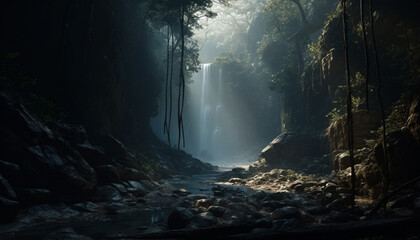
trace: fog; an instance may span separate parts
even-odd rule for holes
[[[255,160],[262,148],[280,132],[280,96],[268,88],[267,81],[249,71],[245,78],[233,72],[238,70],[214,62],[216,57],[228,51],[237,54],[243,54],[244,59],[240,59],[243,69],[252,69],[251,63],[244,58],[250,57],[246,40],[256,38],[249,32],[251,20],[256,17],[259,10],[252,7],[258,6],[262,8],[263,4],[256,4],[249,1],[236,1],[229,7],[216,4],[212,7],[219,15],[213,19],[203,19],[201,23],[204,28],[195,30],[195,38],[200,48],[200,70],[192,75],[186,90],[184,116],[185,145],[184,150],[202,160],[221,166],[226,165],[230,166],[246,165]],[[165,105],[165,96],[161,93],[157,116],[151,120],[152,129],[159,139],[167,143],[169,137],[164,133]],[[177,148],[178,131],[177,110],[173,108],[170,132],[171,145]],[[173,103],[177,101],[177,91],[173,96]]]

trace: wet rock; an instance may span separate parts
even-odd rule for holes
[[[208,211],[214,215],[212,216],[219,217],[217,218],[223,217],[224,214],[227,209],[227,208],[222,207],[218,206],[212,206],[208,208]]]
[[[156,190],[159,185],[157,183],[155,184],[148,180],[139,180],[139,181],[142,185],[145,188],[149,191],[153,191]]]
[[[97,212],[99,208],[100,207],[96,204],[91,202],[84,202],[82,203],[78,203],[73,205],[72,208],[78,211],[83,212]]]
[[[127,194],[128,192],[126,188],[123,184],[117,183],[112,183],[111,185],[115,188],[122,194]]]
[[[138,197],[145,197],[148,192],[142,185],[140,182],[134,181],[127,181],[127,191]]]
[[[181,196],[187,196],[191,194],[191,192],[190,192],[185,189],[181,189],[183,188],[175,190],[174,189],[173,193],[178,195]]]
[[[98,177],[98,181],[100,184],[115,183],[121,182],[121,179],[117,169],[112,165],[101,165],[103,166],[99,166],[95,167],[96,172]]]
[[[78,151],[89,164],[94,167],[102,165],[105,165],[110,164],[107,160],[105,156],[105,154],[103,148],[97,146],[93,146],[87,143],[83,143],[85,144],[79,144],[77,145],[77,149]]]
[[[55,122],[51,124],[51,129],[54,130],[58,133],[59,137],[63,138],[65,140],[75,144],[82,144],[86,142],[87,140],[86,132],[83,126],[74,124],[64,123],[59,122]]]
[[[16,196],[17,197],[15,192],[11,185],[9,184],[8,180],[1,175],[0,176],[0,196],[2,196],[9,199],[16,200]]]
[[[64,239],[69,240],[92,240],[92,238],[86,236],[80,235],[73,229],[71,228],[62,228],[48,234],[41,239],[44,240],[60,240]]]
[[[119,201],[123,199],[118,191],[118,190],[113,187],[109,185],[105,185],[99,187],[96,194],[95,194],[94,198],[96,201],[107,202]]]
[[[209,227],[218,223],[218,221],[210,212],[210,214],[207,212],[202,212],[204,213],[200,213],[196,218],[195,221],[199,227]]]
[[[19,202],[24,205],[33,205],[50,203],[51,201],[52,195],[49,189],[32,189],[18,188],[16,190]]]
[[[1,175],[8,180],[9,183],[13,186],[20,185],[18,184],[22,182],[21,170],[19,166],[19,165],[5,161],[1,161],[0,159],[0,175]]]
[[[244,185],[246,182],[244,179],[238,178],[231,178],[230,180],[229,178],[229,183],[238,184]]]
[[[300,184],[296,185],[294,189],[296,193],[303,193],[305,190],[305,188],[303,184]]]
[[[214,204],[214,199],[200,199],[196,201],[195,206],[197,208],[201,207],[206,208],[208,208]]]
[[[303,225],[302,221],[298,218],[287,219],[286,221],[282,226],[280,229],[282,231],[290,231],[298,228],[302,226]]]
[[[334,210],[330,212],[328,216],[328,220],[329,220],[333,222],[337,222],[341,223],[350,221],[350,215],[346,213]]]
[[[178,207],[171,212],[168,218],[168,228],[171,229],[179,229],[184,228],[189,224],[190,224],[194,216],[193,214],[189,209]]]
[[[224,198],[219,198],[215,200],[214,204],[217,206],[223,207],[227,207],[231,202]]]
[[[241,223],[246,222],[246,217],[243,213],[239,212],[229,209],[227,209],[224,213],[222,219],[223,217],[223,220],[229,221],[233,223]]]
[[[328,211],[329,211],[327,207],[321,206],[315,206],[308,208],[308,212],[313,215],[322,215],[328,213]]]
[[[336,193],[337,185],[332,183],[327,183],[324,189],[324,193],[329,193],[334,194]]]
[[[269,200],[270,201],[263,201],[261,204],[262,207],[270,211],[273,211],[279,208],[281,208],[285,206],[286,204],[285,202]]]
[[[272,214],[272,219],[287,219],[296,218],[300,216],[299,210],[295,207],[290,206],[286,206],[279,209],[276,209]]]
[[[0,223],[9,222],[15,219],[19,211],[20,206],[18,202],[14,201],[1,197],[0,198]]]
[[[326,206],[328,210],[340,210],[346,207],[348,201],[346,199],[342,198],[337,198],[339,199],[336,199],[330,203]]]

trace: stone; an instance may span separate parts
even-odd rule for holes
[[[85,144],[79,144],[77,145],[77,149],[78,151],[89,164],[94,167],[102,165],[106,165],[111,163],[106,159],[105,154],[103,148],[97,146],[93,146],[87,143],[83,143]]]
[[[5,161],[1,161],[0,159],[0,175],[1,175],[7,179],[9,183],[13,186],[19,185],[22,181],[21,170],[19,166],[17,164]]]
[[[127,187],[127,191],[130,193],[131,193],[137,197],[145,197],[148,192],[142,185],[140,182],[134,181],[127,181],[127,182],[129,185],[129,187]]]
[[[179,229],[184,228],[189,224],[190,224],[194,217],[193,213],[188,209],[179,207],[177,207],[169,214],[168,221],[168,228],[171,229]]]
[[[305,188],[303,184],[300,184],[296,185],[294,189],[296,193],[303,193],[305,190]]]
[[[329,193],[334,194],[336,193],[337,185],[333,183],[327,183],[324,189],[324,193]]]
[[[11,185],[9,184],[8,180],[1,175],[0,176],[0,196],[13,200],[16,200],[17,197],[15,192]]]
[[[172,192],[175,194],[181,196],[187,196],[191,194],[191,192],[190,192],[185,189],[181,188],[182,189],[177,189]]]
[[[100,166],[94,167],[97,174],[99,184],[117,183],[121,182],[121,179],[117,169],[112,165],[104,165]]]
[[[199,208],[202,207],[207,209],[208,208],[214,204],[214,199],[201,199],[197,200],[195,204],[195,208]]]
[[[296,207],[291,206],[288,206],[277,209],[272,213],[272,219],[276,219],[274,220],[281,219],[290,219],[295,218],[300,216],[300,212],[299,211]]]
[[[19,188],[17,189],[16,190],[18,199],[20,203],[26,206],[28,205],[32,205],[45,204],[50,203],[52,199],[52,195],[49,189],[35,189]]]
[[[342,153],[337,156],[337,160],[336,160],[338,167],[339,170],[344,170],[349,167],[351,166],[350,160],[350,156],[349,153],[345,152],[343,153]]]
[[[244,179],[238,178],[231,178],[230,180],[229,178],[229,183],[237,184],[241,184],[242,185],[246,184],[246,181]]]
[[[101,202],[113,202],[122,200],[121,196],[117,189],[109,185],[105,185],[99,187],[96,194],[95,193],[94,199]]]
[[[73,205],[72,208],[78,211],[83,212],[97,212],[99,208],[100,207],[96,204],[91,202],[84,202],[82,203],[78,203]]]
[[[66,228],[62,228],[48,234],[41,239],[44,240],[60,240],[64,239],[69,240],[92,240],[92,238],[78,234],[74,229],[68,227]]]
[[[276,137],[272,142],[263,149],[257,161],[251,164],[248,171],[252,173],[255,173],[259,171],[269,171],[276,168],[289,169],[296,169],[303,159],[314,156],[323,156],[326,142],[320,134],[314,133],[285,132]]]
[[[123,184],[117,183],[112,183],[111,185],[117,189],[121,194],[127,194],[128,192],[126,188]]]
[[[270,210],[268,211],[273,211],[279,208],[281,208],[285,206],[286,204],[285,202],[270,200],[266,200],[268,201],[263,201],[261,204],[261,206],[265,209]]]
[[[308,209],[308,213],[309,213],[313,215],[322,215],[328,213],[328,211],[329,211],[327,207],[323,206],[313,206],[309,208]]]
[[[328,219],[333,222],[337,222],[342,223],[347,222],[351,219],[350,218],[349,214],[334,210],[330,212],[328,216]]]
[[[209,212],[213,214],[213,216],[218,217],[218,218],[223,217],[223,215],[227,209],[227,208],[222,207],[218,206],[210,206],[208,209]]]
[[[13,221],[16,217],[19,211],[20,207],[19,203],[15,201],[10,200],[2,197],[0,197],[0,223],[3,223]]]
[[[198,214],[196,219],[195,220],[196,224],[197,222],[198,227],[209,227],[218,223],[218,221],[211,213],[207,212],[203,212],[203,213]]]
[[[52,129],[57,131],[60,137],[61,137],[67,141],[68,141],[75,144],[82,144],[86,142],[87,140],[86,131],[83,126],[74,124],[64,123],[58,122],[54,122],[51,127]]]

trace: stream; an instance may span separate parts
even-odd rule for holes
[[[0,230],[0,239],[15,239],[19,240],[36,239],[42,239],[47,234],[53,232],[58,229],[69,227],[73,229],[79,234],[90,237],[94,239],[105,239],[111,236],[134,235],[138,234],[147,229],[151,226],[157,223],[166,221],[172,209],[171,207],[150,207],[143,203],[137,203],[131,210],[111,215],[106,214],[105,219],[93,219],[95,220],[77,219],[63,223],[45,223],[32,225],[19,223],[9,226],[3,226]],[[178,189],[184,189],[193,194],[200,194],[213,195],[212,188],[221,172],[230,170],[230,167],[222,167],[219,171],[215,173],[189,176],[181,176],[177,175],[170,179],[166,179],[165,181]]]

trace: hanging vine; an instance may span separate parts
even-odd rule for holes
[[[352,106],[352,92],[350,76],[349,69],[348,43],[347,24],[347,15],[346,0],[341,0],[342,10],[343,33],[344,41],[343,41],[345,68],[345,76],[347,84],[347,115],[348,141],[350,158],[351,170],[351,186],[352,208],[355,204],[355,194],[356,182],[355,169],[354,150],[353,129]]]
[[[384,195],[386,196],[388,192],[389,186],[389,175],[387,147],[386,135],[386,131],[385,116],[382,98],[381,87],[381,78],[379,62],[377,51],[376,38],[375,39],[374,27],[373,8],[373,4],[372,0],[370,0],[370,21],[372,40],[373,51],[375,63],[378,88],[378,97],[380,108],[382,120],[382,130],[383,144],[384,158],[385,178]],[[385,200],[384,207],[385,212],[386,210],[386,202]]]
[[[369,80],[369,69],[370,71],[369,60],[370,62],[369,56],[367,42],[366,28],[365,24],[364,15],[364,0],[360,0],[360,17],[362,34],[363,38],[364,50],[366,65],[366,70],[365,91],[366,109],[369,113],[369,86],[368,88]]]
[[[185,40],[184,25],[185,21],[184,17],[185,11],[185,4],[183,3],[181,7],[180,16],[181,39],[181,49],[180,70],[180,81],[179,85],[178,106],[178,149],[180,148],[181,142],[181,137],[182,139],[183,145],[185,148],[185,138],[184,133],[183,114],[184,105],[185,91],[185,85],[184,64],[184,56]]]
[[[171,145],[170,142],[170,132],[169,128],[170,120],[168,125],[168,90],[169,80],[170,58],[170,36],[169,25],[168,23],[167,30],[167,35],[166,58],[166,72],[165,95],[165,106],[164,125],[164,134],[167,134],[167,137],[169,146]],[[172,101],[172,99],[169,100],[170,101]]]

